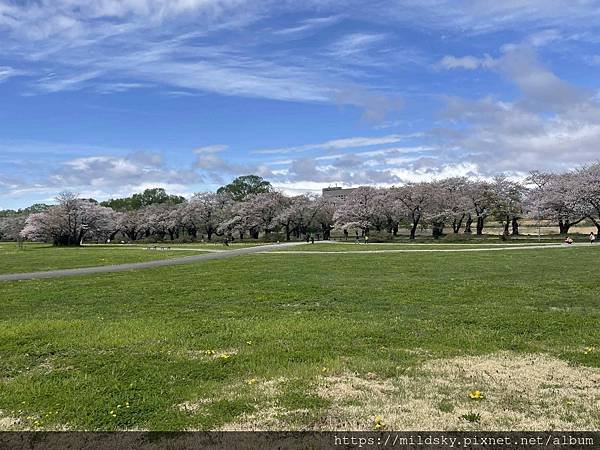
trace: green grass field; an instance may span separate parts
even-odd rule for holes
[[[595,274],[600,258],[599,248],[582,248],[470,253],[251,255],[187,265],[130,272],[49,280],[0,283],[0,429],[154,430],[237,429],[514,429],[600,429],[600,281]],[[24,264],[3,259],[2,271],[22,271]],[[63,249],[46,249],[49,258]],[[483,399],[468,397],[478,389]],[[83,253],[102,249],[74,249]]]
[[[44,271],[56,269],[87,267],[116,264],[139,262],[194,255],[199,253],[195,251],[152,251],[144,250],[143,245],[138,248],[124,248],[102,247],[97,248],[81,247],[53,247],[47,244],[26,243],[23,249],[19,249],[16,243],[0,243],[0,274],[10,273]]]

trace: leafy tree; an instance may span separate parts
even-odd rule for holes
[[[246,200],[251,195],[272,192],[272,187],[271,183],[256,175],[244,175],[236,178],[229,184],[218,189],[216,194],[228,194],[233,200],[238,202]]]
[[[109,200],[101,203],[102,206],[110,207],[116,211],[129,211],[138,210],[151,205],[161,204],[176,205],[185,202],[185,198],[181,196],[167,194],[163,188],[154,188],[144,190],[144,192],[134,194],[130,197],[114,199]]]

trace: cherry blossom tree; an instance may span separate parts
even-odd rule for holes
[[[509,180],[503,176],[499,176],[494,179],[493,188],[494,205],[493,210],[494,217],[503,225],[503,235],[509,236],[509,228],[512,227],[512,235],[519,235],[519,220],[522,216],[524,212],[524,207],[523,202],[526,189],[519,183]]]
[[[226,209],[232,201],[228,195],[207,192],[195,194],[190,200],[182,209],[182,223],[195,238],[198,232],[206,234],[208,241],[212,240],[213,234],[221,234],[219,231],[219,225],[224,221]]]
[[[27,215],[13,215],[15,216],[0,217],[0,240],[12,240],[10,241],[18,240],[20,233],[25,226]]]
[[[78,198],[76,194],[67,192],[59,194],[56,205],[42,212],[32,214],[27,218],[25,227],[21,232],[21,236],[28,239],[48,241],[56,245],[79,245],[87,238],[103,239],[115,230],[116,221],[115,212],[109,208],[100,206],[94,202]]]
[[[539,219],[553,220],[559,227],[560,234],[567,234],[571,227],[585,220],[588,213],[585,203],[577,194],[581,181],[579,175],[574,172],[568,172],[561,174],[557,174],[538,172],[532,172],[527,180],[533,187],[528,194],[527,202],[532,215],[534,215]]]
[[[407,222],[410,229],[410,239],[414,240],[416,236],[416,231],[421,224],[427,203],[430,199],[431,195],[431,186],[427,183],[412,183],[398,188],[398,198],[402,205],[404,213],[404,221]]]
[[[314,196],[306,195],[301,195],[292,197],[291,197],[287,205],[277,216],[275,220],[284,230],[287,242],[291,240],[291,236],[294,235],[298,238],[301,233],[305,233],[311,221],[316,200]]]
[[[116,227],[125,237],[131,241],[135,241],[144,237],[147,227],[146,217],[144,210],[138,210],[134,211],[128,211],[123,213],[119,213],[116,220],[117,224]]]
[[[360,187],[351,192],[335,212],[335,222],[340,226],[344,228],[358,228],[362,230],[363,234],[368,234],[370,228],[380,229],[384,221],[384,217],[381,213],[381,195],[378,189],[366,186],[368,187]]]
[[[597,233],[600,234],[600,163],[596,163],[589,166],[579,169],[575,174],[578,183],[575,187],[574,192],[575,197],[584,204],[580,206],[585,210],[587,216],[597,228]]]
[[[465,232],[471,232],[471,225],[474,216],[476,222],[476,235],[482,235],[487,217],[492,214],[496,199],[493,183],[486,181],[469,181],[466,186],[465,193],[469,201],[469,212],[465,229]]]

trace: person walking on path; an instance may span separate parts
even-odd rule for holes
[[[369,236],[367,235],[365,235],[365,244],[368,244],[369,238]]]
[[[357,229],[356,232],[356,238],[355,243],[358,244],[359,244],[360,240],[359,242],[359,233]]]
[[[594,243],[596,239],[596,237],[595,235],[592,231],[589,236],[589,240],[591,244],[595,244]]]

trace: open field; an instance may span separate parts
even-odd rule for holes
[[[152,251],[144,250],[143,245],[138,248],[114,248],[108,247],[100,248],[78,247],[54,247],[48,244],[26,243],[23,249],[19,249],[16,243],[0,243],[0,274],[23,272],[45,271],[54,269],[75,268],[148,261],[186,256],[198,254],[198,251]]]
[[[600,314],[598,281],[592,274],[600,259],[598,248],[579,247],[508,252],[391,254],[250,255],[189,265],[103,275],[36,281],[0,283],[0,429],[121,429],[372,429],[378,424],[393,429],[600,429]],[[477,400],[468,397],[473,390],[481,390],[485,398]]]

